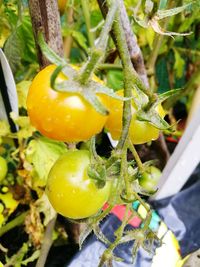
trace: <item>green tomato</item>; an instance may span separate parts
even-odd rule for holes
[[[50,202],[55,210],[60,214],[64,216],[69,218],[76,219],[86,218],[98,212],[102,207],[108,199],[110,194],[110,184],[108,181],[103,188],[97,188],[94,180],[90,179],[87,173],[87,169],[90,163],[90,155],[88,151],[84,150],[77,150],[75,151],[69,151],[61,156],[56,162],[50,171],[47,182],[46,191],[48,197]]]
[[[6,176],[8,170],[7,165],[7,163],[5,159],[4,158],[0,156],[0,181],[2,181]]]
[[[157,168],[153,166],[151,166],[147,168],[144,173],[142,173],[141,177],[139,179],[139,183],[140,185],[145,191],[150,192],[154,192],[157,188],[158,183],[161,175],[161,171]]]

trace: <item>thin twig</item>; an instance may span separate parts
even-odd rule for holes
[[[22,224],[23,224],[24,221],[27,214],[27,212],[25,212],[21,214],[15,218],[11,221],[6,224],[0,228],[0,237],[2,236],[9,231],[14,228]]]
[[[126,11],[124,4],[122,0],[119,1],[120,9],[120,19],[121,21],[124,34],[128,49],[132,63],[136,71],[139,75],[146,87],[148,87],[148,81],[146,71],[144,64],[144,62],[141,51],[137,43],[137,41],[136,37],[133,32],[132,33],[131,27]],[[106,17],[108,11],[108,7],[106,4],[105,0],[97,0],[103,16]],[[116,34],[115,34],[112,29],[111,34],[112,38],[116,46],[117,46],[117,38]]]
[[[48,224],[46,228],[45,235],[44,233],[44,238],[42,244],[40,255],[36,264],[36,267],[44,267],[45,265],[46,260],[50,249],[53,242],[52,235],[56,221],[57,217],[57,214]]]

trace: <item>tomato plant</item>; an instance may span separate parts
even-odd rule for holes
[[[28,112],[31,122],[35,127],[38,130],[44,135],[52,139],[68,142],[75,142],[87,140],[102,130],[107,119],[107,116],[99,113],[78,93],[59,92],[54,90],[50,87],[50,77],[55,69],[55,65],[50,65],[38,73],[34,79],[30,87],[27,99],[27,106]],[[104,95],[99,95],[98,98],[105,106],[108,105],[108,100]],[[68,79],[64,74],[60,73],[57,79],[61,82]]]
[[[52,205],[56,211],[66,217],[75,219],[79,219],[88,217],[98,212],[104,204],[108,199],[110,190],[110,184],[108,183],[102,188],[100,189],[96,187],[94,180],[90,179],[87,173],[87,169],[90,163],[90,155],[88,151],[85,150],[77,151],[69,151],[60,157],[56,162],[50,171],[49,176],[47,181],[46,192],[49,199]]]
[[[2,157],[0,155],[0,181],[4,179],[6,176],[8,170],[7,165],[7,164],[6,160]]]
[[[133,100],[132,102],[131,110],[132,114],[132,117],[130,126],[129,131],[129,137],[133,144],[142,144],[157,139],[159,135],[159,129],[156,128],[148,122],[143,121],[139,121],[137,118],[137,111]],[[105,125],[106,129],[111,133],[111,135],[114,140],[119,140],[122,130],[122,122],[123,106],[123,102],[119,100],[111,98],[110,103],[110,111],[108,119]],[[164,117],[165,113],[161,105],[160,105],[156,108],[161,117]],[[123,90],[121,90],[117,92],[119,95],[123,95]]]
[[[160,170],[154,166],[149,166],[141,175],[139,179],[139,183],[142,188],[148,192],[154,192],[157,188],[157,187],[161,174]]]

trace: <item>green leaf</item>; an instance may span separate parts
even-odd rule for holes
[[[15,73],[20,66],[21,64],[21,60],[24,48],[24,44],[23,39],[20,38],[20,34],[17,28],[8,38],[4,46],[4,52],[7,58],[11,68],[12,72]]]
[[[5,54],[8,59],[9,62],[13,73],[17,73],[16,72],[21,66],[22,59],[23,61],[31,63],[36,62],[35,42],[34,41],[31,22],[30,21],[30,17],[24,17],[20,25],[16,27],[8,38],[5,44],[4,49]]]
[[[95,87],[95,93],[104,94],[109,96],[115,99],[123,101],[127,101],[132,99],[133,98],[123,97],[121,96],[116,94],[113,89],[107,87],[98,83],[94,82],[91,82],[95,84],[94,85],[96,84],[96,88],[95,86],[92,87]]]
[[[124,85],[123,80],[123,75],[122,71],[118,70],[111,70],[107,72],[107,85],[115,90],[117,90],[122,89]]]
[[[175,68],[177,78],[181,78],[182,77],[184,72],[185,62],[183,58],[181,56],[179,52],[175,49],[173,49],[175,58],[174,70]]]
[[[171,9],[165,10],[158,10],[156,14],[156,18],[157,16],[159,20],[164,18],[173,16],[179,13],[180,13],[193,4],[195,2],[191,2],[191,3],[186,4],[182,6]]]
[[[103,115],[108,115],[109,113],[108,111],[104,106],[99,100],[98,98],[93,91],[88,88],[84,88],[84,90],[82,92],[83,96],[87,102],[88,101],[95,109],[95,110]]]
[[[168,129],[168,131],[171,127],[165,120],[160,117],[157,111],[153,108],[146,112],[142,110],[138,111],[137,114],[137,119],[142,121],[146,121],[150,123],[155,127],[161,130],[165,130]]]
[[[33,164],[33,166],[39,177],[43,183],[43,185],[45,185],[48,174],[51,168],[55,162],[59,157],[61,155],[67,151],[67,149],[64,143],[51,140],[44,137],[40,137],[34,140],[31,140],[26,150],[26,157],[27,161]]]
[[[77,73],[70,65],[66,64],[64,65],[59,65],[54,71],[51,76],[50,84],[52,89],[62,92],[79,92],[82,90],[80,84],[77,82],[73,80],[73,78]],[[56,79],[61,72],[66,76],[66,81],[60,83],[56,83]]]
[[[42,52],[48,60],[52,63],[54,63],[54,64],[59,66],[60,65],[66,65],[67,63],[67,62],[56,54],[47,44],[44,39],[42,32],[41,31],[38,35],[38,43],[42,51]]]
[[[170,97],[171,97],[182,92],[183,89],[181,88],[177,89],[173,89],[166,92],[158,95],[158,98],[153,106],[155,109],[158,105],[159,104],[163,102]]]

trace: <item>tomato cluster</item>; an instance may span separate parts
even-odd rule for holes
[[[96,111],[94,107],[84,99],[82,95],[78,93],[60,92],[53,90],[50,85],[50,77],[57,66],[51,65],[38,72],[31,85],[27,100],[27,107],[29,116],[32,124],[44,135],[52,139],[68,142],[74,142],[85,141],[89,139],[94,135],[102,131],[104,126],[110,132],[113,139],[118,140],[122,131],[122,123],[123,101],[111,98],[104,95],[97,95],[100,102],[109,109],[109,116],[103,115]],[[156,128],[148,122],[140,121],[137,118],[137,108],[132,100],[132,118],[129,131],[129,136],[133,144],[141,144],[158,138],[159,134],[159,129]],[[61,82],[69,78],[60,72],[57,80]],[[158,105],[157,110],[161,117],[164,117],[164,112],[161,105]],[[123,97],[123,90],[119,90],[117,94]]]
[[[102,115],[79,93],[62,92],[53,90],[50,85],[51,76],[57,66],[49,65],[37,74],[32,83],[28,94],[27,103],[27,108],[31,123],[45,136],[59,141],[72,142],[86,141],[96,134],[102,131],[104,127],[109,131],[114,139],[119,139],[122,131],[123,101],[114,99],[104,95],[97,95],[99,100],[109,111],[109,115]],[[106,182],[104,188],[98,188],[94,180],[89,177],[87,171],[90,164],[90,155],[88,151],[82,150],[69,151],[60,157],[53,166],[51,170],[47,181],[46,192],[52,205],[57,212],[69,218],[76,219],[86,218],[98,212],[109,198],[111,186],[110,182]],[[159,134],[159,130],[147,122],[137,120],[137,108],[132,100],[132,117],[129,132],[129,137],[133,144],[141,144],[156,139]],[[158,173],[153,167],[141,175],[139,182],[142,187],[147,191],[152,191],[158,179]],[[58,83],[65,81],[69,78],[61,72],[57,78]],[[156,109],[162,118],[164,116],[164,112],[160,104]],[[116,93],[123,97],[123,89]],[[96,82],[99,82],[97,78],[93,77]]]

